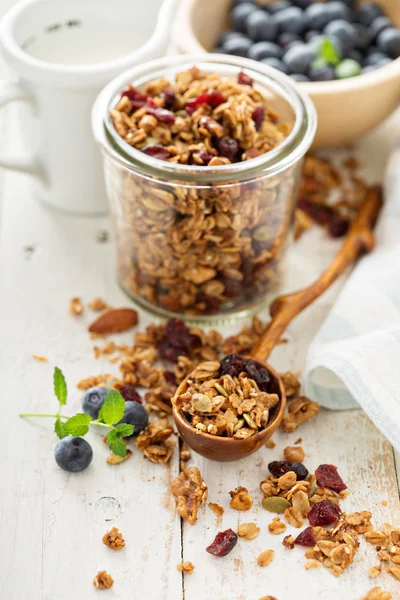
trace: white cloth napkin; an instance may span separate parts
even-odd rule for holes
[[[385,203],[375,232],[377,244],[375,250],[360,261],[350,276],[332,309],[308,350],[304,378],[305,393],[325,407],[331,409],[348,409],[361,407],[397,450],[400,451],[400,146],[390,159],[385,179]]]

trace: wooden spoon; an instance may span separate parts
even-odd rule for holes
[[[187,390],[190,374],[180,385],[172,401],[174,418],[180,435],[190,448],[207,458],[223,462],[237,460],[251,454],[264,445],[277,429],[282,419],[286,405],[285,390],[280,376],[270,365],[265,363],[286,328],[295,316],[325,292],[344,270],[349,265],[362,254],[370,252],[374,248],[375,242],[372,230],[382,205],[382,195],[380,186],[375,186],[368,191],[366,198],[350,228],[342,247],[331,264],[312,285],[296,292],[278,297],[270,306],[271,320],[251,354],[256,363],[267,369],[270,376],[270,393],[278,393],[280,400],[278,404],[271,412],[270,420],[266,428],[246,439],[240,440],[212,435],[196,430],[186,419],[183,413],[175,408],[174,399]]]

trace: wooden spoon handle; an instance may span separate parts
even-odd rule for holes
[[[339,276],[349,264],[353,262],[360,254],[369,252],[374,248],[375,240],[372,231],[382,205],[382,191],[380,186],[373,186],[367,193],[366,198],[350,228],[342,247],[330,265],[313,284],[301,290],[276,298],[270,307],[270,313],[272,318],[253,351],[252,356],[263,362],[266,361],[282,334],[293,318],[325,292],[329,287]]]

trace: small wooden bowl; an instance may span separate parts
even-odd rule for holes
[[[308,94],[314,103],[318,114],[318,127],[313,147],[324,147],[349,142],[357,136],[364,134],[379,124],[400,105],[400,57],[390,63],[372,72],[348,79],[323,82],[300,83],[301,90]],[[174,42],[181,52],[197,54],[212,50],[219,35],[229,24],[229,8],[232,0],[185,0],[180,3],[172,33]],[[388,15],[399,28],[400,26],[400,0],[375,0],[383,7]],[[269,0],[271,4],[275,0]]]
[[[280,401],[277,406],[272,409],[270,415],[270,421],[265,429],[244,440],[238,440],[233,438],[221,437],[205,433],[195,429],[185,418],[181,411],[177,411],[174,406],[174,400],[172,400],[173,408],[173,414],[178,431],[182,438],[190,448],[199,454],[209,459],[221,462],[235,461],[253,454],[271,438],[281,422],[286,406],[286,394],[281,380],[276,371],[269,366],[259,361],[254,361],[262,367],[267,369],[271,379],[271,393],[276,393],[280,397]],[[176,395],[186,392],[187,387],[187,383],[185,379],[177,389]]]

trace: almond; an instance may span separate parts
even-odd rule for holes
[[[120,309],[112,309],[108,310],[98,317],[89,327],[89,332],[97,334],[105,334],[123,332],[128,330],[135,326],[138,322],[138,314],[134,309],[128,308],[122,308]]]

